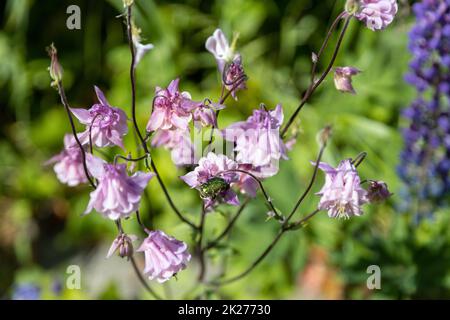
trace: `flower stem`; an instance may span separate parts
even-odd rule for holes
[[[197,246],[198,253],[199,255],[200,269],[198,279],[199,282],[203,282],[205,276],[206,270],[205,251],[202,246],[202,242],[203,242],[206,213],[205,207],[206,206],[202,205],[202,211],[200,224],[199,229],[199,238]]]
[[[84,172],[89,182],[94,189],[96,188],[96,185],[93,180],[89,173],[87,166],[86,159],[86,152],[83,147],[78,137],[73,119],[73,117],[70,110],[70,106],[66,96],[65,93],[64,87],[61,80],[60,79],[57,83],[58,92],[60,96],[61,101],[66,111],[71,127],[72,133],[81,152]]]
[[[142,135],[139,128],[136,117],[136,104],[135,71],[135,54],[134,45],[132,39],[132,24],[131,20],[132,14],[132,6],[127,6],[127,32],[129,47],[131,54],[130,78],[131,82],[132,102],[132,119],[134,128],[136,132],[144,150],[147,156],[151,154],[147,146],[146,141]],[[151,168],[154,172],[166,198],[169,204],[178,217],[184,222],[191,226],[193,229],[197,229],[197,226],[184,217],[175,205],[162,180],[159,174],[156,165],[151,157],[150,162]],[[148,160],[146,159],[145,161],[147,169],[150,169],[148,165]]]
[[[337,57],[340,48],[344,37],[349,25],[350,20],[352,16],[348,15],[345,19],[344,26],[340,33],[336,46],[331,59],[326,69],[322,74],[320,78],[316,81],[312,81],[306,92],[303,97],[299,105],[295,111],[289,119],[285,127],[281,132],[280,137],[284,138],[289,128],[293,123],[295,119],[300,111],[317,88],[319,87],[331,70]],[[331,27],[335,28],[334,23]],[[314,66],[313,68],[314,72],[315,70]]]

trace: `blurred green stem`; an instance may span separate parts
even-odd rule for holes
[[[132,104],[132,119],[134,128],[136,132],[144,150],[147,156],[151,154],[147,146],[146,141],[142,135],[138,126],[136,115],[136,99],[135,76],[135,53],[134,46],[132,38],[132,7],[131,5],[127,7],[127,32],[129,47],[131,54],[130,78],[131,82]],[[154,161],[150,155],[150,165],[152,169],[156,175],[158,181],[169,204],[178,217],[184,222],[190,226],[195,230],[199,230],[197,226],[183,216],[174,203],[167,189],[160,176]],[[149,160],[145,159],[147,169],[150,169],[148,165],[148,161]]]

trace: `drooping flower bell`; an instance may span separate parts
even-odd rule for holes
[[[98,158],[97,161],[92,161],[89,165],[89,170],[98,181],[97,188],[90,193],[90,199],[85,214],[89,213],[94,209],[106,217],[112,220],[116,220],[120,218],[126,218],[132,213],[139,209],[142,193],[149,181],[156,174],[152,173],[137,172],[130,177],[127,173],[126,164],[109,164]]]
[[[398,6],[396,0],[359,0],[358,8],[355,14],[354,14],[357,19],[364,22],[368,28],[373,31],[385,29],[393,20],[398,11]]]
[[[188,250],[187,244],[172,237],[159,230],[149,232],[148,236],[137,250],[139,252],[144,252],[145,258],[145,264],[144,273],[148,276],[150,280],[156,279],[158,282],[162,283],[168,280],[182,270],[185,269],[187,264],[190,260],[191,256]]]
[[[327,210],[330,218],[348,218],[354,216],[359,216],[363,213],[361,209],[362,205],[368,202],[367,191],[362,188],[360,184],[360,179],[354,165],[352,163],[350,158],[342,161],[336,169],[323,162],[319,163],[319,167],[325,174],[325,183],[321,190],[316,194],[321,196],[318,209],[323,210]]]
[[[192,188],[196,188],[200,193],[200,195],[204,201],[205,208],[210,208],[220,202],[224,202],[233,205],[239,205],[239,200],[235,192],[230,187],[230,183],[238,182],[239,176],[236,172],[231,171],[227,172],[229,170],[234,170],[238,169],[238,165],[235,162],[224,155],[217,155],[211,152],[207,154],[207,156],[200,159],[197,167],[192,171],[181,177],[180,178]]]
[[[228,141],[234,142],[236,146],[234,150],[237,152],[236,161],[241,164],[251,164],[257,172],[259,171],[258,177],[264,178],[275,175],[278,171],[278,163],[280,159],[287,159],[287,149],[280,136],[279,130],[284,118],[281,105],[277,105],[273,111],[266,110],[264,106],[254,112],[246,121],[234,123],[224,130],[224,138]]]
[[[53,43],[47,48],[47,49],[51,62],[50,66],[48,68],[50,75],[51,79],[53,80],[51,84],[52,87],[57,87],[59,82],[61,82],[63,75],[63,69],[58,60],[57,51],[57,50]]]
[[[188,125],[192,118],[192,111],[202,103],[192,101],[191,96],[188,92],[179,92],[179,79],[172,80],[166,90],[159,87],[156,88],[156,96],[154,102],[154,108],[151,116],[147,124],[146,130],[150,132],[158,130],[168,130],[173,129],[188,130]]]
[[[359,69],[352,67],[336,67],[334,70],[334,82],[336,89],[342,92],[350,93],[352,94],[356,94],[356,92],[352,84],[352,77],[359,74],[361,72]]]
[[[219,71],[226,89],[230,91],[233,98],[237,99],[236,91],[246,89],[246,77],[243,66],[241,55],[235,51],[235,47],[237,39],[237,36],[235,36],[231,45],[230,46],[226,37],[221,29],[216,29],[213,34],[213,35],[208,38],[205,45],[206,49],[213,54],[217,62]]]
[[[127,117],[124,111],[118,108],[110,106],[103,93],[99,88],[95,86],[95,89],[99,103],[95,104],[89,109],[75,108],[70,108],[71,112],[77,117],[82,124],[86,125],[86,130],[78,135],[82,145],[89,144],[91,139],[93,144],[99,147],[104,147],[114,145],[124,148],[122,138],[128,132]]]
[[[184,131],[177,129],[172,130],[158,130],[154,136],[152,140],[152,147],[163,147],[171,152],[171,156],[172,160],[176,166],[182,166],[191,165],[196,163],[195,158],[195,147],[191,140],[190,131]]]
[[[226,37],[221,29],[216,29],[213,34],[213,35],[208,38],[205,44],[206,49],[213,54],[217,62],[220,73],[222,74],[224,70],[226,64],[229,64],[237,58],[238,54],[235,53],[235,42],[234,40],[231,46],[230,46]]]
[[[45,165],[55,164],[53,168],[56,174],[59,181],[70,186],[75,186],[84,183],[88,182],[84,169],[83,162],[82,153],[79,147],[76,143],[74,138],[72,134],[66,134],[64,137],[64,148],[61,152],[45,162]]]
[[[137,236],[131,234],[129,235],[122,233],[116,237],[111,246],[108,252],[107,257],[108,258],[110,257],[117,251],[120,257],[129,259],[133,254],[133,247],[132,242],[137,240]]]

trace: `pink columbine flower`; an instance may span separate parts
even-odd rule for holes
[[[123,110],[110,106],[103,93],[99,88],[95,86],[95,89],[99,103],[93,105],[90,109],[74,108],[71,109],[72,113],[77,117],[82,124],[86,125],[86,130],[78,136],[83,145],[89,144],[91,135],[92,143],[99,147],[103,147],[107,146],[116,145],[124,149],[122,138],[128,131],[127,120],[127,116]]]
[[[184,131],[177,129],[173,130],[159,130],[154,136],[152,140],[152,147],[163,147],[166,149],[171,151],[171,156],[172,160],[176,166],[180,166],[191,165],[196,163],[195,158],[195,149],[194,145],[191,140],[191,137],[189,131]]]
[[[339,218],[343,217],[348,218],[352,216],[359,216],[363,213],[361,209],[362,205],[368,202],[367,195],[367,191],[362,188],[360,184],[360,179],[354,165],[352,163],[350,158],[342,161],[336,169],[323,162],[319,163],[319,167],[325,174],[325,183],[322,189],[316,194],[321,196],[318,208],[321,210],[327,210],[329,217],[335,218]]]
[[[277,173],[278,169],[278,163],[280,159],[287,159],[287,149],[280,137],[279,130],[284,118],[281,105],[277,105],[274,110],[269,111],[262,107],[258,110],[254,110],[253,115],[249,117],[246,121],[233,124],[224,130],[224,139],[234,142],[236,146],[234,150],[237,152],[236,161],[241,164],[251,164],[256,169],[260,171],[260,177],[270,177]]]
[[[205,45],[206,49],[213,54],[217,62],[220,73],[222,74],[224,70],[226,64],[231,63],[238,56],[234,51],[233,44],[231,48],[226,37],[221,29],[216,29],[213,34],[213,35],[208,38]]]
[[[251,198],[257,197],[256,196],[257,191],[259,187],[258,182],[250,175],[242,172],[238,172],[239,180],[231,185],[237,188],[241,193],[246,195]],[[238,167],[239,169],[250,173],[258,177],[260,176],[260,171],[257,169],[255,170],[252,165],[246,164],[239,164]]]
[[[111,257],[117,250],[119,256],[123,258],[130,258],[133,254],[133,247],[132,242],[136,241],[137,240],[137,236],[131,234],[129,235],[122,233],[116,237],[111,246],[108,252],[107,257],[107,258]]]
[[[359,0],[359,8],[355,14],[355,17],[359,20],[365,22],[366,26],[373,31],[385,29],[393,20],[398,10],[397,0]]]
[[[216,111],[224,109],[225,105],[218,104],[214,103],[210,103],[206,104],[202,104],[196,107],[193,112],[194,125],[195,125],[197,129],[201,129],[203,127],[210,126],[217,127]]]
[[[192,118],[191,112],[202,103],[192,101],[191,96],[188,92],[179,92],[179,79],[172,80],[166,90],[159,87],[156,88],[156,96],[154,102],[154,108],[146,128],[148,132],[159,130],[181,129],[182,131],[188,130],[188,125]]]
[[[352,77],[362,72],[358,69],[353,67],[336,67],[334,71],[334,82],[336,89],[342,92],[350,93],[352,94],[356,94],[356,92],[353,87],[352,82]]]
[[[90,213],[93,209],[112,220],[116,220],[120,218],[126,218],[133,212],[139,209],[142,193],[149,181],[155,174],[151,173],[136,172],[133,176],[128,176],[127,171],[126,164],[111,164],[107,163],[97,157],[97,161],[92,161],[89,165],[89,170],[98,181],[97,188],[90,193],[90,199],[85,214]]]
[[[144,273],[148,276],[150,280],[156,279],[158,282],[162,283],[168,280],[182,270],[186,268],[187,263],[190,261],[191,257],[187,249],[187,244],[172,237],[159,230],[151,231],[138,250],[138,252],[144,252],[145,256],[145,264]]]
[[[209,152],[206,157],[200,159],[197,167],[192,171],[180,178],[192,188],[196,188],[200,192],[201,196],[204,200],[205,208],[210,208],[219,202],[224,202],[233,205],[239,205],[239,200],[235,192],[229,188],[231,183],[238,182],[240,176],[235,172],[226,172],[229,170],[234,170],[238,168],[238,166],[235,162],[224,155],[221,154],[217,155],[211,152]],[[213,190],[210,190],[208,184],[212,182],[213,180],[216,186],[212,186]]]
[[[45,162],[45,165],[55,164],[53,168],[56,174],[59,181],[70,186],[75,186],[84,183],[88,182],[84,169],[82,155],[81,151],[79,147],[76,143],[74,138],[72,134],[66,134],[64,137],[64,148],[61,152]]]

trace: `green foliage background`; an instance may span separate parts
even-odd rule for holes
[[[42,287],[42,298],[87,299],[150,298],[134,281],[130,265],[118,258],[103,261],[107,248],[115,236],[114,224],[95,213],[81,217],[88,200],[88,187],[67,188],[61,185],[50,168],[43,166],[43,162],[61,149],[63,136],[70,128],[55,91],[50,88],[45,47],[54,41],[58,49],[68,96],[72,106],[88,108],[94,101],[94,83],[102,88],[112,104],[130,112],[129,55],[122,19],[116,17],[124,11],[121,0],[95,1],[55,1],[9,0],[1,3],[0,59],[0,297],[9,298],[15,286],[22,283],[34,283]],[[245,279],[210,293],[209,298],[307,298],[311,296],[304,292],[305,272],[311,265],[311,253],[319,247],[326,257],[321,266],[331,272],[325,276],[329,286],[321,285],[319,298],[450,298],[450,260],[449,209],[435,213],[435,219],[413,224],[412,212],[400,214],[402,200],[399,194],[402,186],[396,174],[402,144],[400,111],[414,98],[414,92],[403,81],[409,58],[407,50],[407,33],[413,21],[408,2],[400,1],[400,12],[394,24],[382,32],[372,32],[353,20],[336,65],[353,65],[365,71],[353,80],[359,95],[344,95],[335,90],[330,77],[300,114],[301,133],[288,161],[282,162],[280,173],[266,182],[269,193],[282,212],[288,212],[308,182],[313,168],[309,163],[317,154],[316,134],[326,123],[334,126],[333,139],[323,158],[333,164],[366,150],[369,155],[360,170],[362,177],[385,180],[396,195],[384,205],[366,207],[364,216],[346,221],[329,219],[324,212],[314,218],[307,228],[287,235],[261,265]],[[215,98],[221,93],[214,59],[204,48],[204,41],[218,26],[231,37],[234,31],[241,33],[238,44],[249,79],[247,91],[241,93],[238,102],[229,102],[226,111],[221,113],[220,127],[245,118],[262,102],[271,108],[282,102],[286,118],[292,113],[309,81],[311,52],[319,48],[328,27],[343,7],[344,0],[309,1],[303,0],[264,1],[250,0],[220,0],[161,1],[137,0],[136,21],[145,39],[156,46],[140,63],[137,74],[138,116],[142,129],[148,119],[155,85],[165,86],[176,77],[181,77],[181,88],[191,92],[194,99]],[[265,222],[267,210],[260,199],[247,208],[228,242],[210,257],[216,267],[225,264],[218,256],[227,256],[228,275],[237,274],[253,261],[271,240],[277,229],[277,222]],[[142,211],[146,222],[192,244],[191,232],[179,222],[168,206],[155,180],[148,187]],[[198,195],[181,183],[177,177],[185,173],[173,166],[167,151],[157,150],[155,160],[177,204],[192,220],[199,219]],[[194,298],[201,288],[193,285],[197,266],[194,258],[192,264],[167,286],[153,284],[156,290],[171,298]],[[55,281],[63,283],[67,279],[66,269],[69,264],[80,264],[83,277],[81,290],[64,290],[56,295],[51,289]],[[223,207],[223,211],[208,216],[208,235],[218,234],[233,213],[233,208]],[[82,30],[66,29],[66,8],[71,4],[79,5],[82,12]],[[382,289],[369,291],[366,287],[368,265],[379,265],[382,273]],[[297,216],[310,212],[317,205],[317,197],[310,197],[300,209]],[[125,229],[140,235],[135,220],[125,222]],[[135,150],[135,138],[129,133],[125,144],[129,150]],[[308,279],[321,276],[315,270]],[[323,62],[329,60],[331,52],[326,52]]]

